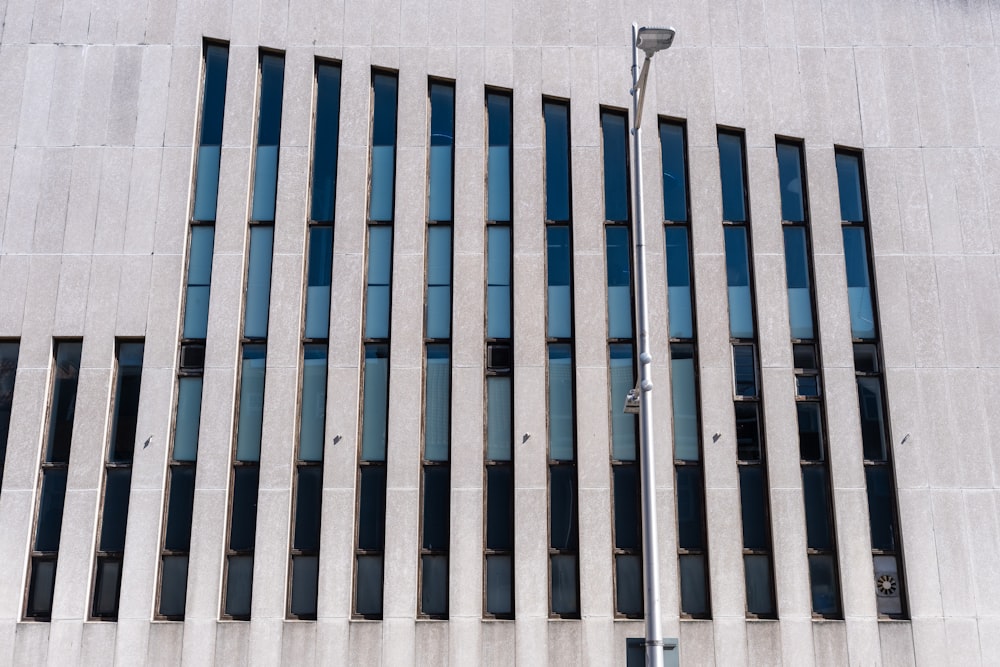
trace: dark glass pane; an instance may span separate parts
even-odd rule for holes
[[[895,510],[891,477],[891,471],[888,466],[866,466],[865,470],[870,522],[872,549],[894,551],[897,547],[893,522]]]
[[[817,370],[818,368],[816,349],[815,346],[807,344],[795,344],[793,347],[793,361],[795,369],[808,370]]]
[[[386,470],[384,466],[361,466],[358,538],[358,549],[382,550],[384,544],[385,513],[386,491]]]
[[[630,261],[631,255],[631,247],[627,228],[622,226],[607,226],[606,231],[607,292],[608,338],[632,338],[632,309]]]
[[[424,455],[424,460],[444,462],[448,461],[450,452],[450,409],[451,399],[450,388],[451,374],[450,349],[448,345],[428,345],[426,363]]]
[[[549,458],[553,460],[573,461],[575,457],[574,436],[573,358],[570,345],[554,344],[548,346],[548,399],[549,429]]]
[[[739,466],[740,489],[743,527],[743,547],[749,549],[769,549],[766,505],[766,501],[763,471],[760,465]]]
[[[578,543],[576,507],[576,470],[574,465],[550,466],[550,548],[575,550]]]
[[[623,409],[628,394],[636,384],[633,360],[633,349],[631,344],[611,344],[609,348],[610,401],[609,406],[612,429],[612,458],[621,461],[632,461],[636,459],[637,445],[637,415],[626,414]]]
[[[735,392],[736,396],[755,397],[758,393],[756,374],[756,359],[753,345],[733,345],[734,374]]]
[[[67,472],[65,468],[43,470],[41,497],[39,508],[34,550],[44,552],[54,552],[59,550],[61,528],[66,488]]]
[[[273,227],[256,225],[250,227],[250,241],[244,322],[244,337],[249,338],[266,338],[267,334],[271,280],[273,237]]]
[[[513,613],[512,558],[507,555],[486,555],[486,611],[491,614],[500,615],[508,615]]]
[[[734,338],[751,338],[755,336],[750,276],[747,231],[744,227],[727,226],[724,230],[726,259],[729,311],[730,335]]]
[[[698,403],[694,349],[692,345],[675,344],[670,346],[671,362],[671,378],[674,437],[674,459],[694,462],[700,459],[698,428]]]
[[[226,588],[225,613],[231,617],[246,619],[250,618],[253,577],[253,555],[248,556],[229,556],[228,561],[228,572]]]
[[[144,343],[121,343],[118,352],[118,369],[114,402],[114,411],[111,432],[111,443],[110,460],[117,462],[132,462],[136,433],[144,348]]]
[[[312,226],[309,232],[308,278],[307,285],[305,329],[305,338],[323,339],[328,337],[329,325],[330,291],[332,272],[333,228],[328,226]]]
[[[813,309],[809,275],[809,263],[806,234],[804,227],[795,227],[785,226],[784,232],[785,260],[791,335],[792,338],[806,340],[815,338],[813,318]]]
[[[185,612],[188,565],[188,556],[164,556],[162,560],[162,566],[159,607],[159,614],[168,617],[183,617]]]
[[[688,240],[688,230],[684,227],[668,225],[665,229],[669,319],[669,334],[671,338],[693,338],[693,329],[692,300]]]
[[[510,377],[492,376],[486,378],[487,398],[487,459],[497,461],[509,461],[511,457],[513,439],[512,428],[512,381]]]
[[[819,377],[815,375],[801,375],[796,377],[796,392],[798,396],[805,397],[818,397],[820,394]]]
[[[687,221],[687,188],[685,166],[684,127],[678,124],[661,123],[659,128],[660,134],[663,177],[664,219],[678,222]]]
[[[303,370],[300,425],[299,453],[297,458],[304,461],[322,461],[323,453],[326,407],[327,363],[326,344],[310,344],[304,346],[303,357]]]
[[[365,316],[365,337],[371,339],[388,338],[389,332],[391,293],[392,243],[392,228],[387,226],[371,226],[369,230],[369,238]]]
[[[802,472],[807,534],[807,546],[812,549],[824,550],[833,549],[833,543],[829,496],[829,488],[826,477],[826,470],[821,466],[803,466]]]
[[[422,555],[421,560],[422,569],[421,586],[421,613],[429,615],[446,615],[448,611],[448,557],[444,555]]]
[[[841,154],[837,153],[836,158],[836,166],[838,178],[841,217],[842,221],[860,222],[864,221],[862,202],[861,181],[859,158],[855,155]]]
[[[236,456],[237,461],[259,462],[261,442],[266,364],[266,345],[259,345],[244,345],[243,352],[240,393],[238,409],[239,415]]]
[[[369,219],[375,221],[392,221],[394,194],[394,176],[396,132],[397,84],[396,76],[384,73],[373,73],[373,114]]]
[[[569,141],[569,128],[568,105],[545,100],[542,105],[545,125],[545,173],[546,195],[546,219],[552,221],[570,221]]]
[[[428,228],[427,275],[426,319],[426,334],[428,338],[446,339],[450,337],[451,326],[451,283],[452,261],[451,232],[450,226],[436,225]]]
[[[871,340],[876,338],[873,302],[873,292],[869,274],[867,245],[864,228],[856,227],[844,227],[842,231],[847,275],[848,296],[853,338]]]
[[[568,338],[572,336],[571,256],[569,231],[567,227],[550,226],[546,228],[547,250],[547,263],[546,267],[548,288],[547,303],[547,335],[551,338]]]
[[[384,461],[386,452],[389,368],[389,345],[376,345],[368,344],[365,348],[362,448],[361,461]]]
[[[454,86],[440,83],[431,83],[430,88],[430,134],[429,196],[428,216],[431,221],[448,221],[452,219],[453,155],[454,139]]]
[[[205,74],[201,132],[200,139],[201,144],[222,144],[222,135],[228,63],[228,48],[220,45],[207,45],[205,49]]]
[[[487,478],[487,490],[486,549],[507,550],[513,548],[513,473],[511,465],[493,465],[486,468]]]
[[[506,226],[490,226],[488,230],[487,303],[487,338],[506,339],[512,337],[511,320],[511,243],[510,228]]]
[[[804,193],[800,150],[797,145],[782,143],[777,143],[776,148],[779,174],[782,215],[784,221],[800,222],[804,221]]]
[[[322,505],[322,466],[298,466],[298,482],[296,498],[295,530],[293,544],[293,548],[298,550],[311,551],[319,549],[321,513]]]
[[[382,612],[383,560],[381,555],[357,556],[356,589],[355,609],[357,614],[380,616]]]
[[[164,547],[168,550],[177,551],[188,551],[190,547],[190,541],[194,494],[195,467],[191,466],[170,466],[170,485],[166,532]]]
[[[101,535],[99,545],[100,551],[111,552],[124,552],[130,492],[131,472],[130,466],[125,468],[107,468],[107,475],[103,508]]]
[[[204,339],[207,335],[207,328],[215,230],[212,225],[192,226],[188,267],[183,339]]]
[[[254,549],[257,511],[257,506],[259,479],[259,468],[255,466],[237,466],[234,470],[234,483],[230,540],[230,549],[235,551],[248,550]]]
[[[862,344],[856,343],[854,346],[854,359],[855,369],[857,373],[876,373],[880,372],[877,347],[871,344]]]
[[[639,507],[639,474],[638,465],[634,464],[612,466],[613,478],[614,510],[614,546],[619,549],[640,549],[640,525],[641,517]]]
[[[315,618],[317,611],[318,556],[300,556],[292,557],[292,585],[290,609],[291,613],[301,618]]]
[[[858,377],[857,381],[864,459],[875,461],[887,461],[885,418],[882,396],[881,379],[877,377]]]
[[[332,222],[334,218],[339,123],[341,66],[330,64],[318,64],[316,71],[316,96],[315,139],[313,161],[312,184],[311,219],[315,221]]]
[[[839,590],[835,559],[833,555],[819,554],[810,554],[808,558],[811,588],[812,608],[813,613],[835,616],[840,615]]]
[[[0,482],[2,482],[3,471],[7,445],[11,415],[13,394],[15,385],[19,346],[18,342],[0,342]]]
[[[551,567],[551,596],[552,613],[570,616],[576,616],[579,612],[579,602],[577,588],[577,555],[554,555],[550,557]]]
[[[824,457],[823,430],[821,406],[819,403],[805,402],[798,402],[796,406],[799,438],[800,456],[802,460],[815,461],[821,461]]]
[[[626,119],[624,115],[602,111],[601,118],[603,141],[605,220],[622,222],[628,220],[628,164]]]
[[[724,221],[741,222],[746,222],[745,183],[743,169],[743,141],[740,135],[719,132],[718,137],[721,181],[723,205],[723,217]]]
[[[48,559],[32,558],[31,571],[27,607],[27,616],[45,618],[51,615],[55,576],[57,563],[55,559]]]
[[[696,550],[704,548],[704,533],[702,471],[699,466],[676,466],[678,517],[678,546],[683,549],[692,549]]]
[[[768,617],[775,615],[775,611],[771,578],[771,567],[770,556],[766,555],[744,555],[747,611],[752,614]]]
[[[760,460],[761,453],[761,435],[759,419],[759,409],[757,403],[737,402],[734,407],[736,422],[737,455],[740,460],[747,461],[755,461]]]
[[[82,345],[80,341],[58,341],[55,350],[55,364],[46,456],[46,462],[68,463],[70,450],[75,411]]]
[[[422,548],[432,550],[447,550],[449,545],[450,470],[448,466],[424,466],[423,531]]]
[[[683,613],[693,615],[704,615],[709,612],[705,557],[700,554],[688,554],[679,556],[679,565],[681,581],[681,608]]]
[[[93,606],[93,615],[97,617],[112,618],[117,617],[118,610],[121,569],[121,560],[117,558],[104,558],[97,559]]]
[[[616,580],[616,609],[618,613],[633,616],[640,616],[643,612],[643,592],[642,587],[643,579],[641,558],[637,555],[629,555],[619,554],[615,556]]]
[[[488,121],[487,189],[488,193],[488,206],[487,219],[493,221],[510,221],[511,189],[511,161],[512,127],[511,97],[505,94],[487,93],[486,98]]]

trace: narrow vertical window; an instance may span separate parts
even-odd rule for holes
[[[878,615],[890,618],[903,618],[907,616],[905,585],[903,579],[902,548],[896,494],[887,402],[885,394],[881,346],[875,296],[868,213],[865,195],[864,172],[861,153],[838,149],[836,156],[843,238],[857,386],[874,571]]]
[[[606,272],[607,284],[607,325],[609,377],[609,414],[611,441],[610,455],[612,494],[615,606],[617,614],[628,617],[642,617],[643,611],[641,544],[640,476],[637,452],[638,426],[635,415],[622,412],[627,395],[635,385],[635,342],[633,332],[633,312],[628,174],[626,114],[605,110],[601,114],[603,147]]]
[[[776,145],[780,187],[788,301],[796,387],[796,405],[800,458],[807,532],[807,549],[813,614],[822,617],[838,618],[841,611],[835,528],[833,518],[831,479],[825,439],[825,400],[822,394],[821,351],[812,286],[813,269],[811,247],[809,214],[802,144],[779,140]]]
[[[201,409],[205,342],[207,336],[210,289],[215,233],[214,224],[217,201],[218,177],[228,66],[228,47],[210,44],[205,47],[200,141],[194,202],[192,211],[178,377],[177,403],[170,459],[167,475],[166,511],[167,523],[161,547],[159,594],[156,612],[159,619],[184,620],[195,473]]]
[[[746,593],[746,610],[749,617],[776,618],[766,462],[763,422],[763,411],[755,323],[755,306],[753,296],[753,275],[746,190],[744,137],[741,133],[719,130],[718,137],[722,190],[725,251],[729,304],[729,319],[734,378],[734,405],[737,455],[743,529],[743,553]]]
[[[513,588],[514,526],[513,421],[512,252],[511,236],[512,170],[511,156],[512,138],[512,110],[510,94],[488,90],[486,97],[488,125],[487,182],[487,257],[486,382],[485,523],[485,616],[510,619],[514,617]]]
[[[315,72],[315,125],[310,216],[308,223],[307,278],[304,326],[303,330],[298,443],[296,460],[292,539],[290,559],[289,615],[293,618],[312,620],[316,618],[322,498],[323,465],[326,419],[327,375],[332,267],[340,95],[340,65],[318,61]]]
[[[46,444],[40,468],[40,490],[29,569],[26,617],[50,621],[58,557],[69,460],[72,440],[82,347],[80,340],[62,340],[55,342]]]
[[[696,328],[693,304],[694,283],[693,279],[688,196],[686,139],[685,126],[678,122],[662,121],[659,126],[663,180],[667,289],[668,300],[673,431],[673,455],[676,485],[681,615],[690,618],[709,618],[711,612],[708,580],[707,545],[704,505],[704,472],[701,447]]]
[[[549,552],[550,614],[557,617],[578,618],[580,613],[579,590],[578,489],[577,485],[573,335],[570,172],[569,151],[569,104],[552,100],[542,100],[545,129],[545,150],[547,277],[547,379],[549,486]]]
[[[284,56],[262,52],[259,59],[259,84],[260,88],[251,213],[249,224],[249,252],[246,283],[235,456],[233,465],[229,541],[226,557],[226,580],[224,598],[224,615],[235,620],[249,620],[251,613],[252,589],[260,457],[265,389],[265,378],[277,177],[283,89]]]
[[[386,501],[386,468],[388,412],[390,328],[393,231],[392,227],[397,105],[397,79],[395,74],[374,70],[372,78],[373,111],[370,164],[371,174],[369,201],[367,274],[363,331],[364,356],[361,431],[361,449],[359,457],[357,515],[357,539],[355,555],[354,612],[359,617],[378,619],[382,618]]]
[[[120,595],[121,572],[124,554],[132,470],[141,382],[144,348],[143,342],[119,342],[117,346],[115,382],[112,410],[111,435],[105,465],[105,479],[95,569],[95,578],[91,614],[95,619],[117,620]]]
[[[0,341],[0,489],[2,484],[12,410],[12,407],[19,353],[19,343],[15,341]]]

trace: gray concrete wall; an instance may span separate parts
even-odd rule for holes
[[[989,664],[1000,656],[1000,64],[992,25],[997,2],[758,0],[657,4],[512,0],[66,2],[11,0],[0,6],[0,337],[20,338],[21,352],[0,507],[0,664],[622,664],[626,636],[642,636],[642,622],[613,619],[600,108],[629,106],[629,23],[670,24],[679,29],[674,48],[655,59],[644,114],[646,128],[659,114],[688,120],[713,620],[680,621],[672,465],[658,141],[647,129],[644,158],[656,387],[657,462],[664,634],[680,638],[685,664]],[[416,620],[421,378],[420,326],[393,327],[385,620],[350,620],[371,66],[399,70],[393,323],[422,321],[428,75],[456,80],[455,292],[451,620]],[[176,367],[203,36],[231,43],[187,615],[183,623],[153,621]],[[287,53],[252,622],[219,621],[245,260],[258,46]],[[315,56],[343,61],[329,389],[318,622],[285,621]],[[514,90],[516,622],[482,621],[484,85]],[[547,596],[542,95],[571,99],[579,432],[581,621],[549,620]],[[746,621],[731,381],[716,125],[746,128],[780,621]],[[812,621],[800,482],[774,135],[803,138],[806,151],[845,621]],[[877,621],[833,147],[864,148],[911,621]],[[21,621],[54,337],[83,337],[83,361],[52,623]],[[146,338],[136,454],[118,623],[88,621],[115,336]]]

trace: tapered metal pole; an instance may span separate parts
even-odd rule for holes
[[[658,541],[658,527],[655,498],[654,438],[651,403],[653,389],[647,308],[647,295],[645,253],[645,236],[643,220],[643,191],[640,118],[641,108],[640,97],[645,91],[640,89],[639,52],[637,45],[638,25],[632,23],[632,62],[632,92],[633,112],[632,116],[633,162],[632,177],[634,184],[633,213],[633,236],[636,272],[636,312],[639,337],[640,407],[639,415],[640,425],[641,506],[643,519],[642,550],[644,585],[646,666],[663,667],[663,642],[660,615]],[[642,65],[644,76],[650,60],[645,58]]]

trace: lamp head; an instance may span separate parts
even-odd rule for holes
[[[672,44],[675,34],[675,29],[667,27],[643,27],[638,30],[636,38],[636,46],[644,52],[647,58],[651,58],[657,52],[668,49]]]

